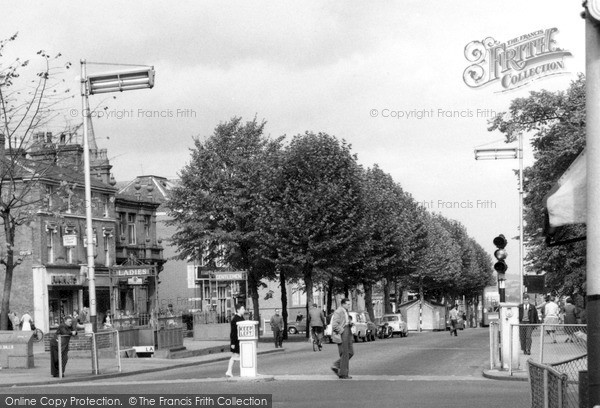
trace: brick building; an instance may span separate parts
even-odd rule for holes
[[[32,315],[37,326],[45,332],[58,325],[63,317],[90,305],[86,267],[86,235],[83,163],[83,149],[76,135],[53,135],[49,132],[34,133],[32,142],[27,150],[6,152],[19,157],[4,163],[12,163],[17,170],[9,178],[4,171],[3,183],[12,183],[21,191],[26,187],[27,193],[22,202],[25,206],[21,213],[28,217],[28,221],[17,229],[15,251],[22,261],[15,269],[12,281],[10,309],[20,316],[26,312]],[[127,279],[117,279],[117,289],[110,293],[111,282],[109,278],[111,270],[120,264],[152,264],[157,275],[163,265],[162,250],[156,239],[155,211],[158,205],[148,201],[145,197],[139,199],[118,195],[106,150],[97,148],[92,131],[90,137],[92,212],[98,321],[120,301],[119,295],[128,296]],[[145,288],[145,296],[138,297],[135,305],[131,305],[131,313],[144,313],[156,306],[156,284],[151,279],[135,282],[136,288]],[[121,231],[130,227],[136,235],[135,241],[127,240],[123,241]],[[0,144],[0,155],[4,157],[4,140]],[[0,273],[0,285],[4,286],[5,275]],[[3,233],[0,241],[6,241]]]

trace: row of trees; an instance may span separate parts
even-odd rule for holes
[[[492,280],[491,258],[468,234],[460,223],[427,212],[385,172],[378,167],[363,168],[347,143],[327,134],[309,132],[295,136],[287,144],[284,137],[272,139],[264,136],[265,122],[251,121],[243,123],[240,117],[218,125],[210,138],[195,140],[190,162],[180,171],[181,183],[172,193],[168,206],[171,210],[172,224],[179,228],[172,241],[179,249],[181,258],[201,259],[213,265],[220,259],[233,267],[248,271],[249,290],[257,316],[259,305],[259,289],[265,280],[280,280],[282,292],[282,308],[286,319],[286,282],[297,282],[303,285],[307,295],[307,306],[313,303],[313,288],[317,286],[327,288],[329,310],[334,294],[363,290],[368,311],[373,318],[372,301],[373,289],[381,289],[389,306],[389,294],[393,289],[418,290],[422,296],[450,298],[477,293]]]

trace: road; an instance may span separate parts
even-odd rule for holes
[[[197,394],[244,393],[273,394],[273,407],[353,407],[357,406],[398,407],[523,407],[529,406],[529,392],[527,382],[499,381],[484,379],[480,373],[488,363],[488,331],[484,329],[469,329],[459,332],[459,337],[452,337],[446,332],[410,333],[407,338],[396,338],[355,344],[355,356],[351,361],[351,380],[339,380],[329,369],[337,354],[337,345],[325,345],[323,352],[313,352],[309,343],[296,343],[283,352],[259,356],[258,371],[270,381],[225,381],[226,361],[186,368],[84,383],[22,388],[9,390],[21,394],[56,394],[65,393],[88,394]],[[271,346],[261,342],[261,348]]]

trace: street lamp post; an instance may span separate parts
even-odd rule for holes
[[[519,280],[520,284],[519,289],[519,301],[522,303],[523,290],[524,286],[524,259],[523,236],[523,198],[524,194],[523,183],[523,136],[520,132],[518,135],[518,148],[499,148],[475,149],[475,160],[490,160],[513,159],[519,159],[519,247],[518,245],[519,251],[518,257],[519,261]]]
[[[95,276],[94,250],[91,195],[90,156],[88,134],[88,121],[91,117],[89,106],[89,95],[104,93],[150,88],[154,87],[154,67],[139,67],[132,69],[89,75],[87,73],[87,60],[81,60],[81,84],[83,128],[84,171],[85,193],[85,200],[87,252],[87,267],[89,294],[90,320],[94,332],[97,331],[96,287]],[[110,64],[114,66],[123,64]]]

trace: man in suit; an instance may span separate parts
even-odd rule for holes
[[[334,362],[331,368],[339,377],[341,379],[352,379],[349,375],[349,361],[353,354],[353,336],[351,332],[351,325],[348,311],[351,305],[350,300],[346,298],[341,301],[341,306],[334,313],[331,320],[332,328],[332,340],[338,344],[338,349],[341,358]]]
[[[536,307],[530,303],[528,294],[523,294],[523,303],[519,307],[519,322],[522,326],[519,327],[521,349],[525,355],[531,355],[531,347],[532,341],[531,337],[535,326],[530,325],[539,324],[539,319]]]
[[[324,312],[318,308],[316,302],[309,311],[309,317],[308,321],[310,326],[313,338],[317,341],[318,349],[321,350],[322,348],[322,342],[325,323],[325,319]]]

